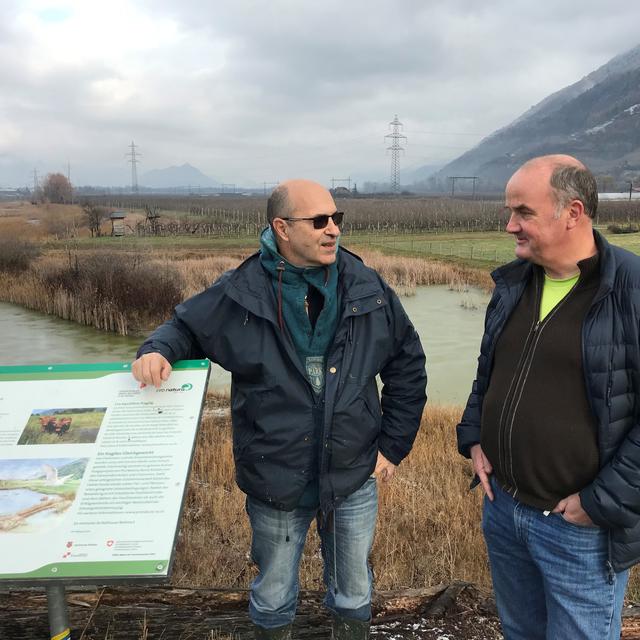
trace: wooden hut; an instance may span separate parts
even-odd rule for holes
[[[125,236],[125,223],[126,213],[120,210],[119,211],[115,211],[110,214],[110,218],[112,227],[111,236]]]

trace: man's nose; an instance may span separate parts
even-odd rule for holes
[[[508,221],[506,227],[506,231],[509,233],[515,233],[519,231],[520,230],[520,226],[518,222],[516,221],[515,214],[511,213]]]
[[[329,235],[335,236],[339,236],[341,232],[339,226],[334,223],[333,218],[329,217],[328,223],[326,227],[325,228],[325,232]]]

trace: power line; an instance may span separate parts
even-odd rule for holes
[[[482,137],[488,135],[485,133],[459,132],[433,131],[416,130],[412,129],[409,133],[416,134],[439,135],[462,136]]]
[[[336,189],[335,188],[335,184],[338,183],[347,183],[348,185],[348,190],[351,191],[351,178],[349,177],[343,179],[337,178],[332,177],[331,180],[332,186],[332,190]]]
[[[132,163],[131,164],[131,186],[134,193],[138,193],[137,167],[136,166],[140,161],[136,158],[140,155],[136,150],[137,147],[132,140],[130,147],[129,145],[130,151],[124,156],[129,158],[128,162]]]
[[[267,181],[263,182],[263,192],[266,197],[267,193],[268,189],[270,194],[279,183],[280,182],[265,182]]]
[[[32,201],[36,201],[38,194],[39,183],[37,170],[38,169],[34,168],[33,173],[33,192]]]
[[[393,121],[389,124],[392,132],[384,137],[391,140],[391,146],[386,149],[391,152],[391,191],[398,194],[400,190],[400,174],[399,159],[400,153],[405,150],[400,144],[407,141],[407,137],[400,133],[400,129],[403,125],[399,121],[396,113]]]
[[[475,198],[476,183],[478,179],[478,176],[449,176],[449,180],[451,180],[452,184],[451,197],[453,198],[455,194],[455,186],[456,180],[471,180],[473,184],[473,188],[472,197]]]

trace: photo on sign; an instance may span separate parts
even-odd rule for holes
[[[88,462],[88,458],[43,458],[41,459],[0,459],[0,533],[30,533],[46,530],[58,524],[74,501]]]
[[[103,407],[91,408],[60,408],[38,409],[33,410],[25,427],[18,441],[17,445],[94,443],[96,439],[107,409]]]

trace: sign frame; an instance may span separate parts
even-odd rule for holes
[[[174,565],[181,519],[189,484],[195,449],[202,420],[211,367],[210,360],[180,360],[172,365],[172,372],[189,371],[197,371],[199,375],[206,373],[200,381],[202,387],[197,417],[192,422],[192,439],[186,465],[183,469],[184,479],[180,500],[171,534],[166,533],[166,540],[171,540],[169,557],[165,560],[119,561],[89,562],[80,562],[68,564],[53,561],[34,571],[25,572],[24,578],[15,573],[4,573],[0,560],[0,588],[11,587],[50,587],[57,584],[62,587],[86,585],[145,584],[164,584],[171,579]],[[75,380],[81,372],[85,379],[99,378],[112,373],[130,372],[131,363],[119,362],[109,363],[32,365],[26,366],[0,366],[0,402],[3,382],[28,382],[32,380]],[[144,562],[146,567],[155,562],[163,564],[162,573],[146,573],[118,572],[119,568],[131,567]],[[55,564],[66,567],[65,575],[45,577],[28,575]],[[82,564],[95,566],[101,564],[110,569],[103,574],[82,574]],[[158,389],[170,387],[172,377]],[[69,572],[69,567],[77,567],[77,573]],[[0,445],[0,452],[4,452],[8,447]],[[2,534],[0,531],[0,550],[2,546]]]

